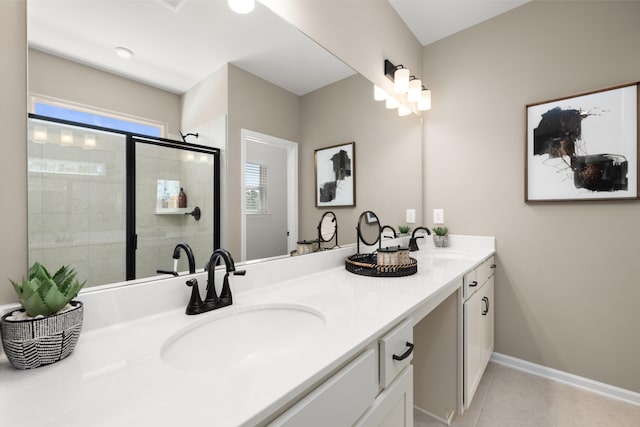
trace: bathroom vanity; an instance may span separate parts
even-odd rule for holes
[[[453,389],[455,410],[463,410],[463,348],[462,307],[464,275],[481,268],[495,252],[495,243],[492,237],[451,236],[450,249],[434,248],[430,239],[422,243],[419,251],[410,253],[418,262],[418,273],[407,277],[368,277],[351,274],[344,268],[344,258],[356,252],[353,246],[307,255],[244,265],[246,276],[231,278],[234,305],[191,317],[184,314],[189,295],[186,276],[85,292],[79,298],[85,305],[84,329],[74,354],[59,363],[24,372],[11,368],[4,356],[0,360],[0,413],[4,425],[35,426],[209,425],[214,426],[413,426],[414,381],[428,382],[433,389]],[[441,307],[447,307],[448,301],[454,301],[452,313],[438,326],[445,340],[457,344],[443,346],[446,355],[453,356],[451,375],[419,379],[415,373],[450,372],[434,358],[426,372],[415,357],[411,346],[436,347],[441,337],[415,336],[424,320],[432,323],[431,314]],[[204,288],[206,273],[198,273],[194,276]],[[33,411],[27,402],[37,402],[39,411]]]

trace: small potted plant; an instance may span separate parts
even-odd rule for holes
[[[400,226],[399,224],[398,229],[400,234],[408,234],[410,230],[410,227],[408,226]]]
[[[448,244],[448,231],[447,227],[437,227],[433,228],[433,240],[436,247],[446,247]]]
[[[68,356],[74,350],[82,327],[83,313],[83,304],[79,301],[72,301],[87,281],[80,283],[76,278],[76,272],[67,266],[62,266],[52,277],[43,265],[35,262],[28,272],[28,278],[24,278],[18,283],[11,280],[23,308],[6,313],[0,320],[0,325],[4,350],[11,364],[17,369],[30,369],[56,362]]]

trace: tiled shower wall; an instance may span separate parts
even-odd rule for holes
[[[53,272],[63,265],[69,265],[77,271],[79,280],[87,280],[87,286],[123,281],[125,277],[125,211],[126,207],[125,198],[125,136],[93,131],[30,120],[29,124],[28,221],[29,251],[29,264],[38,261]]]

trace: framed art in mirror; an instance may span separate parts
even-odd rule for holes
[[[355,206],[355,142],[327,147],[315,150],[314,154],[315,166],[315,177],[316,207],[328,207]]]
[[[526,111],[525,198],[525,202],[638,199],[638,82],[528,105]]]

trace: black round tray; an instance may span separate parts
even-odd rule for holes
[[[377,258],[375,254],[355,254],[345,258],[345,267],[349,272],[360,275],[375,277],[398,277],[409,276],[417,273],[417,260],[413,258],[410,258],[410,264],[394,265],[377,265]]]

